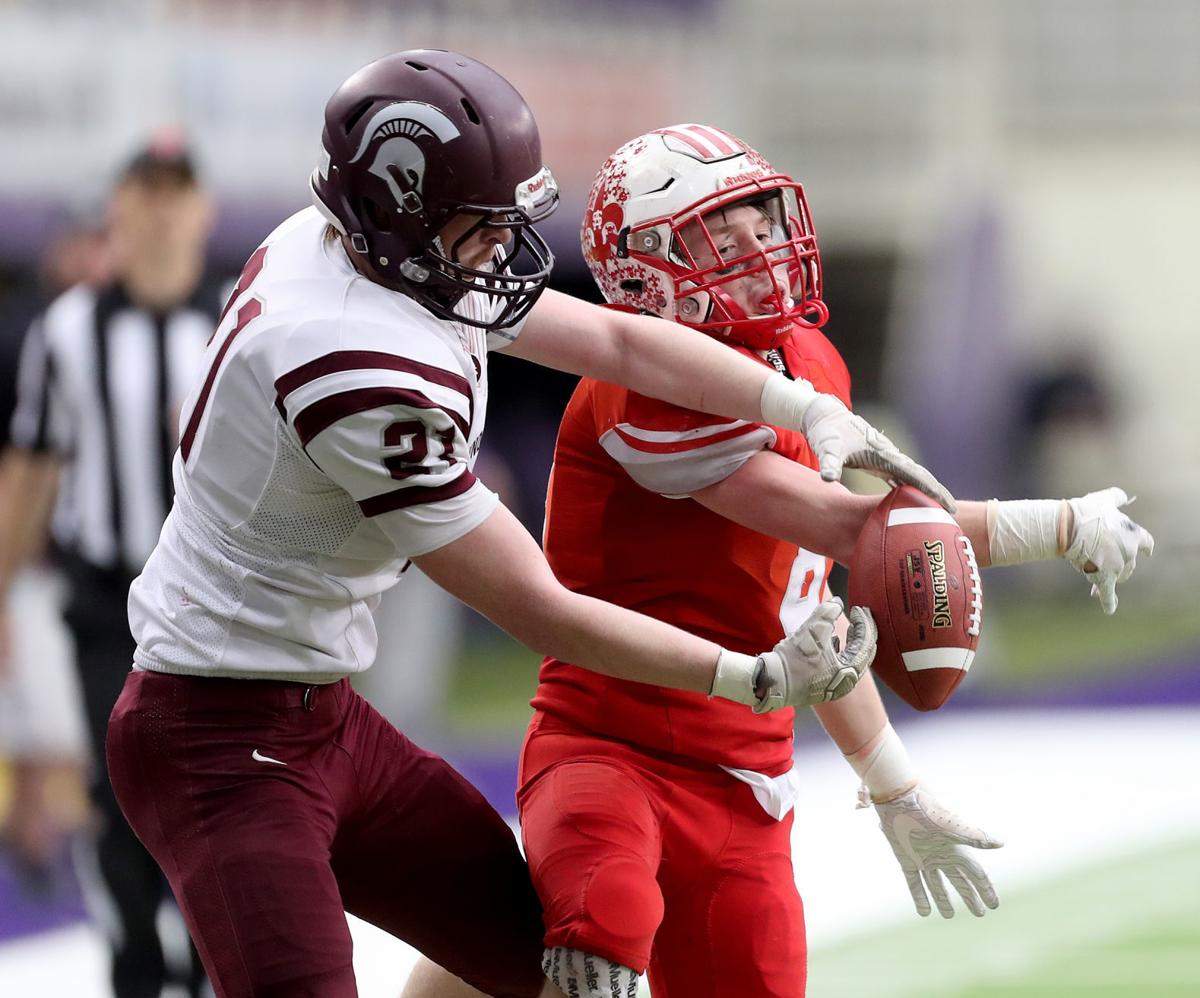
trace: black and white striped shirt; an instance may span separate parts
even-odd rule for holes
[[[218,284],[205,281],[187,301],[161,314],[134,304],[120,283],[98,290],[79,285],[57,298],[32,325],[23,347],[11,439],[16,448],[58,455],[65,461],[52,533],[59,548],[93,568],[131,577],[139,572],[153,548],[172,502],[171,462],[178,443],[179,412],[199,371],[205,346],[214,329],[221,302]]]

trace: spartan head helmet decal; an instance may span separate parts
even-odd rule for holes
[[[398,204],[411,212],[420,211],[426,159],[416,139],[433,137],[444,143],[456,138],[462,133],[440,109],[420,102],[407,101],[391,104],[377,111],[367,124],[358,147],[348,162],[357,163],[379,139],[368,171],[385,182]]]

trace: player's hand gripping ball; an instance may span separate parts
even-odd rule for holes
[[[933,500],[909,486],[899,486],[886,496],[869,518],[856,543],[849,571],[849,603],[869,608],[878,628],[877,651],[872,667],[876,676],[905,701],[919,710],[933,710],[943,705],[965,677],[977,648],[982,620],[982,589],[973,547],[952,516]]]

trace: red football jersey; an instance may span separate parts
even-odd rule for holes
[[[548,494],[544,549],[554,572],[566,587],[658,618],[734,650],[754,655],[769,648],[803,621],[824,597],[830,560],[733,523],[685,496],[724,479],[764,447],[815,468],[814,456],[800,433],[682,409],[611,384],[583,379],[573,394],[560,425]],[[548,657],[542,665],[533,707],[578,728],[656,750],[777,776],[791,765],[793,712],[786,709],[763,715],[724,699],[607,677]],[[780,349],[788,373],[849,402],[849,374],[838,352],[820,332],[799,330]]]

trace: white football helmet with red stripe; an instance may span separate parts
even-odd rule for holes
[[[713,126],[681,124],[647,133],[623,145],[603,165],[591,188],[581,234],[583,255],[606,300],[614,305],[671,318],[722,339],[761,350],[777,346],[795,326],[821,327],[827,319],[817,241],[803,188],[789,176],[777,173],[761,155],[740,140]],[[706,220],[738,204],[753,205],[770,221],[769,231],[752,250],[732,258],[719,252]],[[734,300],[730,287],[749,278],[767,289],[750,309]]]

